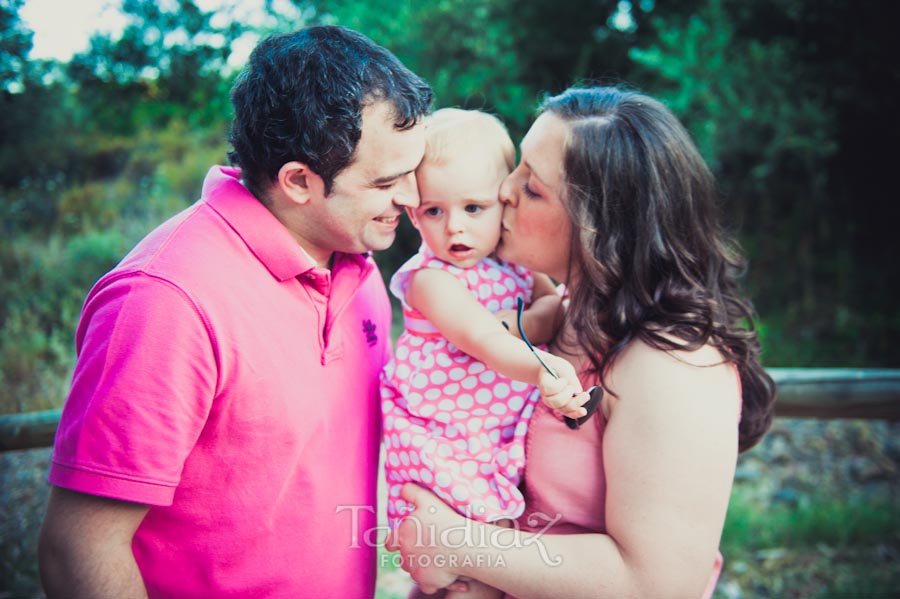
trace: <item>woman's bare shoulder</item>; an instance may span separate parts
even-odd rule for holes
[[[620,399],[630,397],[632,401],[668,403],[674,401],[688,401],[692,404],[715,404],[718,408],[724,403],[730,404],[736,409],[739,402],[739,385],[734,365],[726,361],[715,347],[708,345],[692,351],[667,351],[656,348],[640,340],[631,343],[616,359],[607,377],[608,384]]]

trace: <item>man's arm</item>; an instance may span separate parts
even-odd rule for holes
[[[132,552],[132,540],[135,532],[149,509],[146,505],[114,500],[71,491],[58,487],[52,487],[39,541],[39,565],[41,581],[48,598],[65,597],[117,597],[130,599],[147,598],[147,592]]]

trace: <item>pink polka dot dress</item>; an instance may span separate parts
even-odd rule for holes
[[[391,280],[390,291],[403,302],[405,329],[398,340],[394,357],[382,373],[382,397],[386,458],[385,467],[388,489],[388,521],[392,529],[411,507],[398,496],[405,482],[416,482],[432,490],[447,503],[468,517],[487,522],[520,516],[524,509],[524,500],[518,486],[524,466],[524,441],[528,422],[539,395],[533,386],[507,378],[489,369],[481,362],[462,352],[440,334],[434,326],[404,301],[410,274],[422,268],[436,268],[448,272],[463,282],[481,304],[492,312],[516,308],[516,297],[522,297],[528,305],[531,300],[533,277],[526,269],[487,257],[466,270],[441,261],[423,245],[418,253],[399,269]]]

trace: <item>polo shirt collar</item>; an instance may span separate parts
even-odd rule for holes
[[[209,170],[202,188],[202,199],[229,224],[272,275],[281,281],[292,279],[316,268],[316,263],[298,243],[287,228],[254,196],[240,183],[240,170],[232,167],[214,166]],[[356,266],[361,277],[366,275],[375,267],[365,254],[338,254],[334,258],[334,271],[346,266]]]

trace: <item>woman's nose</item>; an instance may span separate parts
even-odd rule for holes
[[[513,179],[513,175],[511,172],[501,183],[499,191],[499,199],[502,204],[516,207],[518,202],[517,193],[516,195]]]

